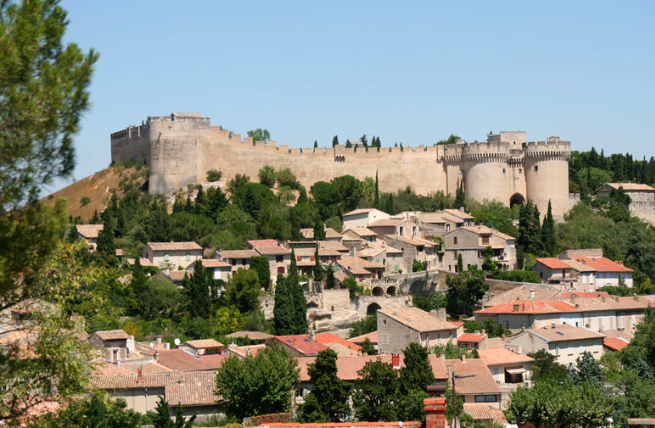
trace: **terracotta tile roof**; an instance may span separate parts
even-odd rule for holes
[[[633,272],[633,270],[623,265],[616,262],[610,260],[604,257],[593,257],[577,256],[573,256],[572,259],[573,260],[586,265],[598,272]],[[568,260],[564,260],[565,264]]]
[[[383,363],[392,364],[392,355],[380,355],[374,356],[361,355],[357,356],[339,356],[337,359],[337,375],[340,379],[348,381],[353,381],[359,378],[358,371],[362,369],[367,362],[375,361],[379,358]],[[442,380],[447,380],[447,370],[440,358],[433,354],[429,354],[428,356],[435,378]],[[301,382],[308,382],[310,379],[307,369],[309,364],[314,363],[316,357],[302,357],[297,359],[300,370]],[[400,355],[401,368],[403,366],[404,356]]]
[[[561,287],[547,284],[535,284],[530,286],[526,286],[522,285],[496,295],[492,295],[489,301],[485,302],[485,307],[490,307],[519,300],[531,300],[535,301],[548,300],[555,300],[560,297]],[[532,291],[534,294],[533,298],[530,297]]]
[[[109,340],[123,340],[131,338],[124,330],[120,330],[101,331],[97,331],[91,335],[95,335],[99,338],[104,341]]]
[[[95,375],[106,376],[111,376],[120,375],[122,376],[131,375],[132,373],[124,368],[104,361],[94,363],[93,368],[93,372]]]
[[[243,337],[247,337],[253,340],[265,340],[273,336],[264,332],[254,331],[239,331],[227,335],[226,337],[233,338]]]
[[[187,345],[192,347],[196,349],[217,349],[225,347],[223,344],[213,339],[204,339],[202,340],[193,340],[184,342],[183,345]]]
[[[506,240],[515,241],[516,238],[498,231],[499,230],[492,229],[486,226],[478,225],[474,226],[466,226],[455,229],[448,233],[455,232],[459,230],[465,230],[479,235],[486,234],[494,235],[502,239]]]
[[[371,270],[378,269],[385,269],[385,266],[381,264],[368,261],[358,257],[353,257],[346,255],[342,255],[341,258],[337,262],[337,264],[354,275],[367,275],[372,273]]]
[[[378,219],[373,221],[368,224],[368,227],[394,227],[406,222],[410,221],[403,218],[397,219],[391,218],[389,219]]]
[[[534,359],[526,355],[521,355],[504,348],[488,348],[486,349],[478,349],[478,354],[487,366],[533,362]]]
[[[580,312],[580,310],[575,308],[575,306],[567,302],[560,300],[543,301],[517,300],[483,309],[473,312],[476,314],[491,314],[508,313],[531,314],[567,313]],[[519,307],[517,312],[514,307]]]
[[[148,242],[147,245],[149,247],[154,251],[186,251],[196,250],[201,251],[202,247],[195,242],[191,241],[187,242]]]
[[[173,372],[173,370],[158,363],[154,361],[148,361],[147,363],[141,364],[123,364],[120,368],[124,371],[130,374],[138,374],[139,370],[141,370],[142,375],[150,374],[163,373],[169,373]]]
[[[603,339],[603,345],[608,348],[614,351],[620,351],[627,346],[628,346],[629,342],[626,340],[622,338],[607,338],[607,337]]]
[[[171,350],[158,351],[158,363],[164,366],[172,369],[176,371],[186,372],[199,371],[210,371],[217,370],[221,367],[223,362],[226,358],[225,356],[214,354],[204,355],[196,357],[181,349],[175,349]]]
[[[596,191],[600,190],[604,186],[609,186],[613,188],[618,190],[622,186],[624,191],[655,191],[655,188],[652,187],[646,184],[632,183],[605,183],[603,186],[599,187]]]
[[[269,340],[270,341],[281,343],[289,347],[306,356],[310,356],[317,355],[321,351],[327,349],[327,346],[314,340],[313,341],[308,333],[303,335],[272,336]]]
[[[287,255],[291,254],[292,251],[289,249],[287,249],[278,245],[279,246],[273,247],[257,247],[256,250],[260,255]]]
[[[623,297],[617,296],[606,297],[602,296],[598,298],[586,298],[574,299],[575,303],[581,311],[592,311],[615,310],[636,310],[645,309],[649,306],[655,306],[655,298],[648,296],[627,296]]]
[[[206,268],[219,268],[230,267],[232,266],[222,260],[216,259],[202,259],[202,265]]]
[[[409,237],[397,235],[385,235],[389,238],[395,240],[400,241],[407,244],[415,246],[422,246],[430,248],[436,246],[435,242],[427,240],[422,238],[416,237]]]
[[[215,392],[215,374],[211,373],[205,373],[211,375],[200,374],[196,375],[194,379],[181,383],[175,383],[166,385],[165,392],[165,400],[172,405],[193,406],[215,405],[219,397]]]
[[[606,337],[604,335],[583,327],[576,327],[566,324],[561,324],[554,327],[550,326],[542,328],[529,330],[521,334],[529,333],[540,337],[544,339],[548,342],[563,342],[573,340],[602,338]]]
[[[342,232],[342,236],[350,232],[356,235],[361,237],[370,236],[377,236],[377,234],[369,229],[365,227],[353,227],[347,229]]]
[[[193,276],[193,271],[181,270],[169,270],[168,272],[164,271],[158,272],[155,276],[170,280],[172,282],[179,282],[183,281],[185,276]]]
[[[361,346],[357,345],[357,344],[340,337],[332,333],[316,333],[315,336],[315,340],[320,343],[327,346],[332,343],[337,343],[342,345],[356,352],[361,351]]]
[[[374,345],[378,343],[378,335],[377,331],[375,331],[370,333],[358,336],[349,339],[347,340],[353,343],[360,344],[364,342],[367,338],[371,343],[375,344]]]
[[[266,348],[266,344],[257,344],[259,345],[237,346],[228,346],[228,352],[233,353],[237,355],[241,358],[245,358],[249,355],[254,356],[260,351]]]
[[[464,220],[474,220],[474,217],[462,211],[454,209],[444,209],[443,212],[451,216],[454,216]]]
[[[278,247],[279,245],[278,241],[277,241],[273,239],[263,239],[259,240],[251,240],[247,241],[250,248],[255,250],[260,248],[269,247]]]
[[[466,359],[463,363],[461,359],[447,359],[445,362],[445,367],[452,366],[455,377],[455,386],[457,392],[464,395],[481,394],[500,394],[501,392],[490,370],[482,359]]]
[[[342,235],[332,228],[324,227],[326,239],[333,239],[340,238]],[[314,228],[303,228],[299,231],[305,239],[314,240]]]
[[[561,293],[561,297],[567,298],[568,297],[587,298],[610,297],[609,293],[599,291],[593,292],[573,292],[565,291]]]
[[[252,257],[260,255],[254,250],[225,250],[220,253],[220,258],[224,260],[227,259],[249,259]]]
[[[104,227],[102,224],[84,224],[76,226],[78,234],[85,238],[89,239],[93,239],[98,237],[100,231],[102,231]]]
[[[481,403],[464,403],[463,406],[464,412],[472,417],[476,421],[487,421],[502,425],[507,424],[507,420],[502,411],[492,408],[489,404]]]
[[[357,209],[344,214],[343,213],[343,217],[368,213],[377,209],[373,208],[365,208],[363,209]]]
[[[464,322],[462,321],[448,321],[452,324],[457,328],[462,327],[464,324]]]
[[[386,309],[382,309],[378,310],[378,316],[381,314],[385,315],[414,330],[420,332],[425,332],[449,330],[457,330],[456,326],[446,321],[442,321],[426,312],[418,308],[412,307],[402,307],[404,308]]]
[[[550,257],[548,258],[536,258],[537,262],[542,264],[551,269],[570,269],[571,267],[562,261],[556,258]]]
[[[461,343],[478,343],[484,340],[487,336],[486,334],[464,333],[457,337],[457,341]]]
[[[339,252],[348,252],[348,248],[339,242],[335,241],[318,241],[319,249],[319,255],[321,250],[335,250]]]

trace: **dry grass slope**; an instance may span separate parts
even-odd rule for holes
[[[46,204],[53,205],[58,198],[66,198],[68,202],[68,214],[74,218],[80,216],[84,222],[88,222],[96,209],[99,213],[104,210],[112,192],[116,191],[119,197],[125,192],[125,188],[131,185],[138,188],[144,184],[148,177],[147,168],[143,167],[138,171],[136,167],[112,166],[80,180],[42,199]]]

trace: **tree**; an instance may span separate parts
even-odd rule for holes
[[[361,350],[362,354],[367,355],[377,355],[378,351],[375,349],[375,345],[371,342],[369,338],[367,338],[362,342],[361,346]]]
[[[376,170],[375,186],[374,201],[374,207],[378,209],[380,209],[380,201],[379,186],[378,171]]]
[[[270,188],[274,186],[277,179],[276,173],[273,167],[267,165],[260,169],[258,174],[260,183],[265,185]]]
[[[455,144],[457,140],[461,139],[462,138],[456,135],[452,134],[445,140],[440,140],[435,144],[440,145],[446,145]]]
[[[192,317],[200,317],[205,319],[209,318],[211,306],[210,286],[212,280],[210,274],[202,264],[200,259],[195,262],[193,275],[189,276],[185,274],[183,282],[187,303],[187,307],[189,312]]]
[[[314,240],[317,241],[321,241],[325,240],[326,233],[325,232],[325,227],[323,223],[317,218],[313,228],[314,236]]]
[[[536,255],[540,255],[543,249],[543,244],[541,238],[540,216],[537,208],[530,199],[528,202],[522,206],[519,215],[519,236],[516,244],[526,253]]]
[[[269,141],[270,139],[270,134],[268,130],[266,129],[258,128],[254,130],[247,131],[247,135],[253,139],[253,141]]]
[[[562,382],[567,376],[567,370],[565,366],[555,362],[557,358],[556,356],[549,353],[545,350],[542,349],[527,355],[535,360],[532,366],[533,376],[534,381],[538,383],[541,382]]]
[[[224,407],[227,415],[239,419],[250,416],[283,412],[289,412],[291,405],[291,400],[300,380],[299,371],[296,360],[281,346],[271,346],[263,349],[255,355],[241,360],[236,357],[231,357],[225,360],[216,377],[216,394],[220,397],[218,403]]]
[[[411,342],[403,351],[404,357],[404,366],[400,371],[399,391],[400,395],[399,406],[399,417],[403,420],[416,420],[420,421],[424,420],[425,416],[423,408],[423,399],[428,397],[426,390],[427,385],[434,384],[435,380],[431,365],[428,359],[428,354],[427,349],[415,342]]]
[[[290,168],[282,168],[277,173],[277,180],[280,186],[288,186],[294,189],[298,189],[298,181],[296,176],[291,172]]]
[[[382,362],[379,358],[377,360],[367,362],[362,369],[358,371],[359,378],[356,380],[353,395],[353,406],[357,420],[362,421],[391,421],[399,419],[397,405],[399,391],[398,390],[399,386],[398,371],[393,368],[390,364]]]
[[[506,413],[508,421],[522,426],[529,424],[539,427],[595,427],[606,426],[607,419],[613,412],[613,406],[610,399],[601,388],[590,383],[584,383],[576,385],[569,381],[563,384],[552,382],[537,382],[534,388],[520,387],[510,395],[510,403]]]
[[[333,138],[332,142],[332,146],[334,147],[339,144],[338,136],[336,134]]]
[[[555,233],[555,222],[552,215],[552,209],[550,200],[549,200],[547,213],[544,218],[541,230],[541,238],[546,255],[551,256],[557,255],[558,251]]]
[[[302,287],[299,283],[295,253],[292,249],[291,260],[291,265],[287,277],[282,280],[279,275],[275,294],[274,313],[274,323],[276,334],[283,335],[304,334],[308,332],[307,311],[307,305]]]
[[[463,182],[461,182],[459,187],[457,188],[454,203],[455,208],[458,209],[462,207],[465,207],[465,197],[464,186]]]
[[[194,413],[189,419],[185,419],[184,414],[184,406],[177,405],[175,421],[172,420],[171,410],[169,404],[162,395],[160,397],[155,410],[155,415],[153,418],[153,424],[155,428],[190,428],[194,426],[193,422],[194,422],[198,413]]]
[[[146,281],[144,290],[137,295],[142,317],[147,320],[153,320],[162,314],[167,311],[174,311],[178,305],[182,296],[177,286],[170,281],[156,277]]]
[[[112,224],[112,220],[109,216],[105,216],[105,220],[103,222],[103,229],[99,232],[97,240],[97,250],[98,252],[106,262],[112,265],[116,262],[115,254],[116,250],[114,240],[114,230]]]
[[[468,315],[472,313],[473,308],[482,297],[488,291],[488,285],[485,281],[483,271],[475,269],[470,269],[457,276],[453,275],[447,275],[446,281],[448,288],[446,295],[447,303],[446,305],[447,311],[451,316]]]
[[[335,288],[335,284],[334,269],[331,264],[328,264],[326,271],[325,280],[325,284],[324,288],[327,289],[333,289]]]
[[[214,169],[212,169],[207,171],[207,173],[206,177],[208,182],[215,182],[220,180],[222,176],[222,172],[218,170]]]
[[[77,225],[71,225],[68,229],[67,233],[66,238],[69,243],[74,243],[80,239],[78,230],[76,226]]]
[[[87,428],[94,428],[98,427],[109,428],[138,428],[142,426],[141,415],[135,411],[127,409],[126,403],[123,399],[114,400],[105,393],[100,391],[95,391],[88,397],[72,402],[68,407],[61,411],[48,414],[35,425],[40,428],[74,427]]]
[[[314,280],[317,281],[322,281],[323,277],[323,269],[320,263],[319,250],[318,244],[315,249],[315,265],[313,270]]]
[[[99,224],[100,222],[100,218],[97,210],[94,210],[94,213],[92,217],[89,221],[90,224]]]
[[[316,149],[318,148],[318,144],[316,139],[314,142],[314,144],[313,148]]]
[[[423,310],[427,312],[438,309],[446,307],[446,294],[440,291],[436,291],[429,296],[412,295],[412,302],[413,306]]]
[[[308,366],[308,373],[313,386],[312,390],[299,410],[298,415],[299,422],[340,422],[346,419],[350,412],[350,408],[348,402],[351,391],[350,385],[338,377],[336,364],[337,356],[335,351],[329,348],[319,352],[315,362]]]
[[[351,338],[359,336],[373,332],[377,330],[377,313],[368,315],[364,318],[360,320],[353,323],[349,332],[349,338]]]
[[[235,306],[240,313],[244,314],[253,310],[259,310],[259,302],[258,298],[262,289],[259,284],[259,277],[257,271],[250,269],[246,270],[240,268],[227,286],[225,292],[226,304]]]
[[[463,258],[461,253],[458,253],[457,263],[458,273],[460,273],[464,272]]]
[[[257,272],[260,287],[264,288],[268,288],[270,281],[270,269],[269,260],[267,256],[253,256],[250,260],[250,269],[251,269]]]
[[[596,360],[590,352],[586,351],[576,359],[575,366],[569,369],[569,377],[575,385],[577,385],[588,382],[600,387],[604,379],[600,363]]]

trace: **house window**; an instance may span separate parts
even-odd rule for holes
[[[458,241],[458,239],[459,238],[455,237],[453,239],[453,244],[456,245],[457,245]]]
[[[283,262],[283,255],[276,255],[276,262],[279,263]]]
[[[489,235],[483,235],[482,238],[482,244],[484,245],[488,245],[490,241],[490,239]]]
[[[190,261],[191,260],[191,256],[190,253],[186,253],[186,261]]]
[[[244,266],[246,265],[246,259],[241,259],[241,265]]]
[[[170,257],[168,253],[164,254],[164,260],[165,262],[169,262],[170,261]]]
[[[310,257],[308,256],[302,256],[300,261],[310,261]]]
[[[598,353],[598,345],[596,344],[594,344],[593,348],[593,352],[596,353]]]
[[[569,356],[573,355],[573,348],[571,344],[569,344],[568,349],[568,354]]]
[[[284,274],[285,272],[285,267],[283,266],[281,266],[277,268],[277,273],[280,274]]]
[[[232,266],[236,266],[237,262],[237,260],[235,259],[231,259],[231,264]]]
[[[447,224],[446,227],[446,231],[450,231],[450,224]]]
[[[476,395],[475,398],[475,402],[478,403],[490,403],[497,402],[497,397],[494,395]]]

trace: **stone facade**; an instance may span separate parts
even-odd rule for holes
[[[477,200],[496,200],[507,204],[533,200],[542,213],[546,213],[548,201],[552,201],[553,215],[562,216],[570,206],[568,189],[569,179],[567,159],[570,155],[570,141],[560,141],[559,137],[549,137],[547,142],[527,142],[525,132],[504,132],[489,135],[486,143],[467,143],[461,140],[451,145],[408,148],[354,149],[339,145],[325,149],[291,149],[286,145],[279,145],[274,141],[265,142],[244,138],[219,127],[212,127],[209,119],[197,113],[173,113],[163,117],[149,117],[143,125],[124,129],[111,135],[112,160],[118,162],[133,160],[145,161],[150,164],[149,192],[154,193],[169,193],[187,184],[204,181],[208,170],[218,169],[227,180],[239,173],[256,177],[260,168],[267,165],[277,169],[289,167],[305,187],[309,187],[315,182],[349,174],[361,179],[378,175],[380,191],[394,191],[410,186],[419,194],[431,194],[440,190],[452,194],[463,184],[467,196]]]

